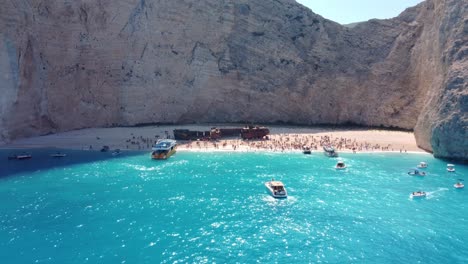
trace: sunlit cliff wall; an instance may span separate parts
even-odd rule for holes
[[[468,158],[467,119],[467,40],[468,22],[466,1],[450,0],[429,0],[402,13],[399,17],[388,20],[373,20],[348,28],[323,18],[292,0],[180,0],[80,0],[72,1],[36,0],[5,1],[0,7],[0,138],[4,141],[16,138],[81,128],[148,123],[241,122],[313,124],[354,124],[414,129],[418,144],[442,157]]]

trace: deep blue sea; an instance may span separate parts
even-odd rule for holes
[[[148,153],[136,152],[113,156],[109,153],[77,151],[64,151],[69,155],[62,159],[54,159],[48,156],[51,151],[35,150],[33,159],[21,161],[7,160],[8,151],[0,151],[0,263],[248,263],[468,263],[468,189],[457,190],[452,185],[459,179],[468,178],[468,166],[456,164],[456,173],[446,172],[447,161],[438,160],[427,154],[340,154],[348,167],[344,172],[333,169],[338,159],[325,157],[321,152],[310,155],[291,153],[198,153],[180,152],[166,161],[151,161]],[[287,199],[275,200],[266,191],[264,183],[272,178],[283,181],[290,195]],[[416,166],[421,161],[428,162],[427,177],[414,177],[407,174],[408,169]],[[416,200],[410,199],[410,193],[419,190],[428,192],[428,198]]]

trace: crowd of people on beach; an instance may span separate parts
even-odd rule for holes
[[[332,146],[339,151],[351,151],[356,152],[361,151],[395,151],[391,144],[386,145],[378,144],[372,144],[366,141],[360,142],[355,139],[351,139],[342,137],[306,135],[300,134],[278,134],[276,135],[269,135],[268,139],[254,140],[229,139],[213,141],[197,141],[179,142],[179,145],[184,148],[191,149],[197,149],[201,150],[206,149],[243,150],[264,150],[276,152],[293,151],[300,151],[307,147],[311,149],[311,150],[322,151],[322,146]],[[406,152],[406,149],[400,148],[400,152]]]
[[[154,138],[150,138],[141,136],[134,136],[132,133],[132,137],[126,140],[126,149],[138,150],[142,150],[151,149],[151,148],[157,141],[160,138],[157,134]]]
[[[333,146],[337,151],[360,152],[387,151],[392,151],[407,152],[403,145],[396,149],[390,144],[378,144],[345,137],[334,137],[331,135],[292,134],[272,134],[262,139],[254,140],[243,140],[239,138],[231,138],[212,140],[180,141],[178,143],[180,149],[197,150],[211,150],[244,151],[266,151],[279,152],[300,151],[307,148],[313,151],[322,151],[322,146]],[[170,138],[169,134],[166,130],[164,135],[156,135],[153,137],[145,137],[133,134],[122,143],[118,145],[123,149],[130,150],[151,150],[158,140],[164,138]]]
[[[125,140],[125,142],[118,144],[112,147],[121,148],[127,150],[148,150],[152,148],[160,138],[163,138],[159,135],[155,135],[154,138],[140,136],[134,135],[136,134],[131,133],[130,137]],[[90,150],[101,149],[101,151],[103,147],[109,147],[104,145],[102,146],[98,143],[98,147],[91,145],[87,146],[82,149],[86,150]],[[102,139],[100,137],[95,137],[98,142]],[[167,132],[165,138],[169,138]]]

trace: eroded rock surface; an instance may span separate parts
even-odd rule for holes
[[[313,124],[354,124],[414,129],[418,144],[441,157],[468,158],[466,79],[467,75],[468,33],[467,2],[457,0],[429,0],[405,11],[399,17],[388,20],[371,20],[348,28],[323,18],[291,0],[183,0],[116,0],[70,1],[39,0],[35,1],[7,1],[0,6],[0,89],[0,124],[2,140],[81,128],[148,123],[243,122]]]

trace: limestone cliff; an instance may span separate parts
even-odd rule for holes
[[[468,160],[468,85],[466,81],[468,74],[468,1],[438,1],[434,3],[428,2],[420,11],[418,22],[423,24],[430,30],[425,30],[418,44],[418,49],[414,56],[421,58],[416,70],[421,79],[418,85],[426,91],[425,102],[415,128],[415,136],[420,147],[433,151],[436,157],[452,158],[464,160]]]
[[[0,90],[0,124],[2,140],[80,128],[147,123],[238,122],[284,122],[300,124],[354,124],[415,129],[418,144],[440,156],[467,159],[467,92],[465,80],[467,73],[467,1],[449,0],[429,0],[389,20],[372,20],[347,28],[319,16],[292,0],[180,0],[89,0],[68,1],[46,0],[7,1],[0,6]]]

